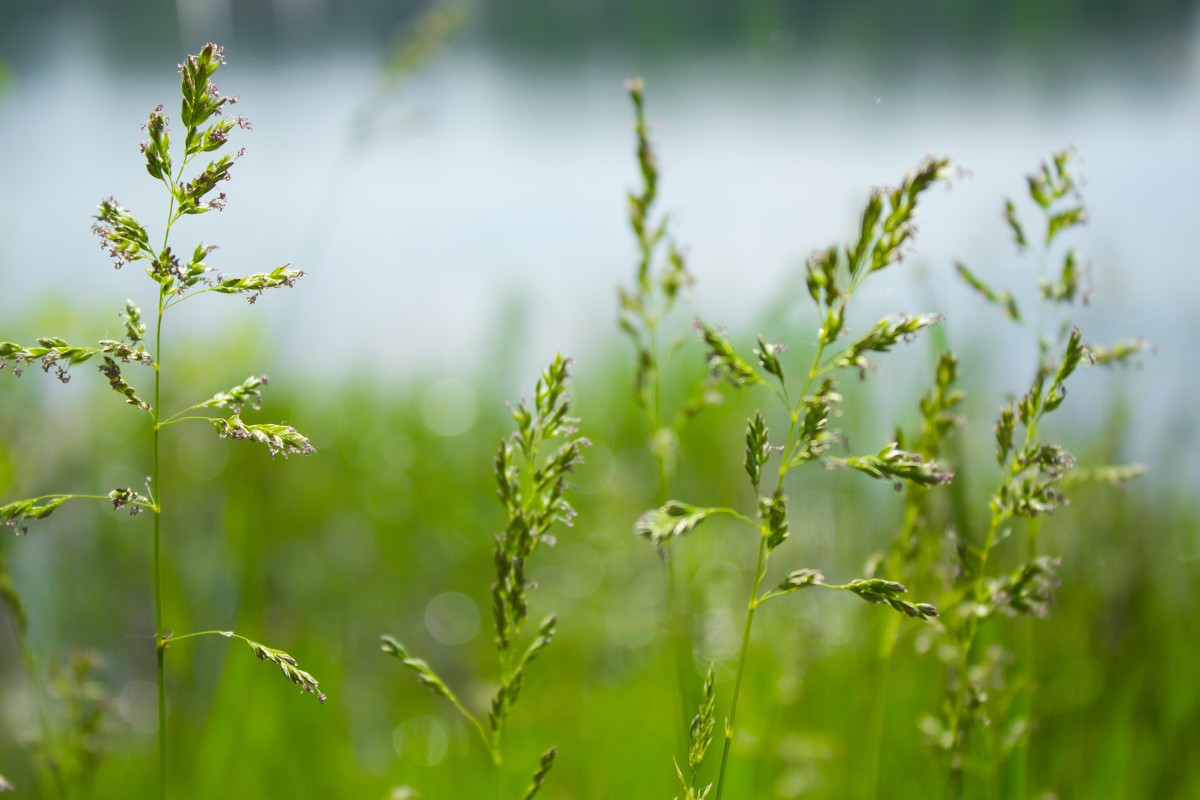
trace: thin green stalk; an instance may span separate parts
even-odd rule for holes
[[[799,410],[815,379],[821,370],[821,364],[826,344],[823,340],[818,346],[807,378],[798,396],[797,405],[790,408],[790,423],[788,439],[781,458],[776,490],[781,490],[784,478],[789,468],[799,420]]]
[[[1034,680],[1033,658],[1034,654],[1033,620],[1027,618],[1020,621],[1020,637],[1019,642],[1021,667],[1024,679],[1013,705],[1013,714],[1016,719],[1025,719],[1026,729],[1022,735],[1021,741],[1015,745],[1009,760],[1008,778],[1009,788],[1007,796],[1013,800],[1024,800],[1027,791],[1029,756],[1028,740],[1031,735]]]
[[[179,422],[192,420],[193,421],[200,421],[211,422],[213,418],[205,416],[182,416],[176,415],[160,423],[158,427],[165,427]]]
[[[725,373],[735,387],[766,384],[783,402],[791,417],[785,446],[772,448],[761,411],[750,419],[746,431],[746,469],[757,497],[757,522],[750,522],[761,534],[726,729],[715,800],[722,800],[756,607],[769,599],[814,585],[851,591],[870,603],[885,604],[908,616],[929,619],[937,610],[927,604],[913,604],[896,597],[906,589],[898,583],[876,578],[839,585],[825,583],[821,573],[812,569],[794,570],[776,589],[760,594],[770,552],[788,537],[787,498],[781,490],[788,470],[812,460],[849,465],[873,477],[915,481],[924,485],[946,482],[951,476],[938,465],[890,444],[877,454],[845,460],[823,454],[838,436],[826,430],[833,404],[842,400],[831,378],[814,398],[807,395],[819,375],[852,365],[863,372],[870,367],[865,352],[885,352],[904,338],[938,321],[936,314],[882,321],[870,333],[824,363],[825,350],[845,333],[845,310],[849,298],[867,274],[896,262],[902,245],[912,234],[911,218],[918,193],[945,176],[946,160],[929,159],[916,178],[906,178],[902,189],[874,192],[863,215],[862,232],[856,246],[845,250],[846,265],[837,246],[817,253],[809,263],[808,289],[824,318],[810,368],[793,407],[778,354],[784,348],[759,338],[758,361],[764,370],[779,380],[779,390],[739,356],[720,331],[697,320],[709,352],[708,363],[718,374]],[[701,520],[715,513],[737,513],[713,508],[698,509],[675,501],[645,514],[634,527],[637,533],[657,542],[688,533]],[[762,491],[762,471],[775,449],[781,450],[775,489],[771,494]],[[844,265],[850,276],[849,286],[842,288],[837,278]]]
[[[161,282],[157,304],[154,355],[154,373],[155,379],[153,413],[153,472],[152,487],[155,493],[154,514],[154,578],[156,625],[156,662],[160,779],[160,799],[165,800],[167,796],[167,752],[165,678],[165,654],[166,644],[162,619],[161,543],[162,492],[160,478],[160,431],[163,426],[161,407],[162,323],[164,311],[171,304]],[[170,197],[162,247],[165,251],[168,244],[172,225],[178,218],[175,195],[171,185],[179,180],[193,157],[185,157],[180,166],[176,177],[169,183],[164,179]]]
[[[667,629],[668,649],[674,667],[673,671],[676,684],[676,718],[680,723],[674,726],[679,752],[686,752],[687,748],[686,730],[689,724],[687,706],[686,652],[684,652],[679,622],[680,614],[679,602],[677,593],[674,561],[669,555],[669,543],[663,542],[660,560],[662,567],[664,589],[664,603],[663,614]]]
[[[862,798],[872,800],[877,797],[879,772],[886,719],[887,696],[890,683],[891,664],[899,634],[901,617],[891,616],[882,630],[878,649],[879,675],[873,700],[870,721],[869,745]],[[901,532],[889,555],[887,577],[899,581],[905,553],[910,546],[915,532],[920,509],[917,492],[922,488],[910,484],[906,491],[905,516]]]
[[[767,533],[764,529],[761,534],[755,571],[755,576],[750,597],[740,650],[734,689],[725,730],[725,737],[715,799],[721,800],[730,750],[735,728],[736,714],[742,680],[746,663],[754,614],[759,601],[759,592],[767,558]]]
[[[759,595],[762,580],[766,571],[768,530],[759,522],[756,526],[760,531],[760,540],[751,595],[748,605],[733,694],[726,726],[726,732],[715,800],[721,800],[733,734],[741,683],[747,658],[754,613],[762,599]],[[780,490],[787,471],[799,421],[799,407],[790,409],[790,424],[787,444],[783,451],[777,482],[776,491]],[[818,348],[798,402],[802,403],[818,373],[824,350],[824,342]],[[750,522],[745,517],[736,513],[733,515]]]
[[[661,552],[664,579],[664,612],[670,656],[673,663],[676,686],[676,734],[678,751],[687,751],[690,722],[689,713],[691,695],[687,678],[688,657],[681,634],[681,611],[677,592],[674,562],[669,556],[669,542],[663,542]],[[647,335],[651,392],[647,413],[651,437],[651,448],[656,460],[658,479],[658,504],[662,505],[670,498],[670,472],[667,466],[667,455],[658,444],[657,438],[662,426],[662,374],[659,355],[657,329],[660,316],[659,309],[654,309],[645,319]],[[650,257],[650,250],[646,248],[646,259]]]
[[[956,800],[961,795],[963,775],[961,762],[964,757],[964,733],[961,726],[968,687],[968,674],[971,655],[979,627],[978,616],[972,612],[966,620],[960,651],[958,670],[958,683],[951,720],[952,762],[947,787],[947,800]],[[986,574],[986,566],[999,529],[1008,517],[1000,512],[992,517],[979,558],[978,576],[969,597],[974,604],[983,594],[983,586]]]
[[[677,708],[676,719],[680,722],[675,727],[679,752],[687,751],[688,731],[690,720],[688,714],[690,694],[688,690],[687,667],[688,656],[681,633],[681,614],[674,559],[670,557],[670,542],[662,542],[661,554],[664,589],[664,612],[670,656],[674,666]],[[669,495],[669,478],[665,460],[666,456],[655,448],[659,479],[659,504],[665,503]],[[658,385],[657,365],[655,371],[655,398],[657,403]],[[654,430],[658,430],[656,418]]]
[[[165,686],[164,675],[165,643],[162,616],[161,523],[163,499],[160,477],[160,421],[162,341],[163,292],[160,286],[155,340],[154,374],[155,378],[153,416],[153,473],[152,484],[155,493],[153,542],[156,633],[156,659],[159,763],[160,769],[160,798],[167,798],[167,748]]]
[[[1023,673],[1022,690],[1015,704],[1016,717],[1026,719],[1027,728],[1011,757],[1009,774],[1010,786],[1009,797],[1015,800],[1024,800],[1027,792],[1029,761],[1029,738],[1032,732],[1033,706],[1036,676],[1034,627],[1031,619],[1023,619],[1020,642],[1021,652],[1021,668]],[[1041,522],[1040,518],[1031,518],[1028,523],[1027,534],[1027,560],[1031,562],[1038,556],[1037,540]]]
[[[876,683],[869,725],[869,745],[862,797],[866,800],[874,800],[877,795],[881,756],[886,723],[887,697],[889,689],[895,645],[898,638],[901,620],[899,616],[893,615],[888,619],[883,632],[878,655],[879,673]]]
[[[979,618],[975,613],[971,613],[964,624],[964,631],[960,646],[959,681],[951,721],[951,731],[953,747],[953,759],[947,789],[947,800],[957,800],[961,792],[962,784],[963,733],[960,728],[967,691],[967,674],[970,664],[970,658],[979,629]],[[1001,526],[1011,518],[1011,511],[996,509],[993,514],[979,557],[976,578],[969,595],[972,603],[976,604],[985,593],[986,570],[990,554]],[[1036,410],[1026,428],[1024,447],[1028,447],[1036,438],[1039,421],[1044,412],[1044,402]],[[1007,461],[1006,482],[1016,476],[1022,468],[1020,462],[1010,455]]]

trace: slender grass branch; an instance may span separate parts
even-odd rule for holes
[[[206,416],[176,416],[166,420],[159,424],[160,428],[175,424],[179,422],[188,421],[202,421],[211,423],[214,418]]]

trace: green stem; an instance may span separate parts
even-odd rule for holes
[[[663,614],[667,630],[668,648],[674,668],[674,677],[676,685],[676,717],[678,724],[674,725],[679,752],[687,752],[688,708],[688,697],[686,671],[686,657],[679,624],[680,613],[677,593],[674,563],[669,554],[669,542],[663,542],[660,559],[662,566],[664,589],[664,605]]]
[[[1036,675],[1035,662],[1035,646],[1033,620],[1026,618],[1022,620],[1021,639],[1021,670],[1024,676],[1022,693],[1018,698],[1016,704],[1016,717],[1023,717],[1027,726],[1021,741],[1015,748],[1010,764],[1010,787],[1009,796],[1015,800],[1024,800],[1027,790],[1030,748],[1029,741],[1032,731],[1032,717]],[[1037,557],[1038,551],[1037,543],[1041,520],[1037,517],[1029,520],[1027,531],[1027,560],[1031,562]]]
[[[891,678],[893,656],[900,629],[901,616],[891,614],[884,628],[878,656],[879,670],[873,702],[870,723],[870,746],[868,753],[862,797],[866,800],[875,800],[878,790],[878,780],[886,721],[887,699]]]
[[[715,799],[721,800],[732,740],[734,735],[737,706],[747,657],[755,609],[759,603],[758,596],[767,558],[767,531],[761,533],[755,572],[755,576],[750,596],[740,651],[734,689],[725,729],[725,737]]]
[[[163,506],[160,476],[160,433],[162,426],[161,401],[162,327],[163,312],[171,305],[162,283],[160,283],[157,304],[154,355],[155,382],[153,412],[153,468],[152,487],[155,493],[153,542],[154,550],[154,574],[156,633],[156,661],[160,778],[160,799],[167,800],[167,746],[165,684],[164,669],[166,643],[162,621],[161,519]],[[172,225],[180,216],[176,211],[176,199],[171,185],[167,185],[169,200],[167,219],[164,229],[162,249],[166,250]],[[177,173],[170,183],[176,184],[194,155],[185,157]]]
[[[498,750],[492,752],[492,748],[489,735],[477,718],[464,707],[461,704],[456,697],[452,697],[451,701],[455,708],[473,724],[479,733],[485,744],[492,753],[494,763],[498,768],[500,762],[498,756]]]
[[[968,687],[968,675],[971,655],[979,627],[979,618],[974,609],[983,594],[987,563],[999,528],[1008,518],[1006,514],[998,512],[993,514],[979,558],[977,579],[969,596],[972,607],[965,621],[960,646],[960,655],[958,669],[958,685],[951,717],[952,761],[946,796],[948,800],[957,800],[962,791],[962,761],[965,757],[965,732],[962,728],[962,721]]]
[[[183,421],[194,420],[210,422],[215,418],[204,416],[181,416],[177,415],[160,423],[159,427],[163,427]]]
[[[163,307],[164,311],[180,303],[210,291],[214,291],[213,286],[201,289],[197,289],[179,297],[167,303]]]
[[[960,641],[959,683],[951,718],[951,731],[953,748],[951,769],[946,792],[947,800],[957,800],[962,791],[962,760],[964,756],[965,733],[961,725],[967,689],[967,674],[970,664],[970,657],[978,632],[980,620],[973,607],[965,620]],[[999,509],[995,509],[979,557],[976,579],[968,596],[973,606],[977,606],[980,599],[984,594],[987,564],[1000,527],[1010,518],[1011,512]],[[1043,397],[1026,428],[1023,450],[1027,449],[1036,436],[1038,424],[1045,408],[1045,401]],[[1004,482],[1011,481],[1022,469],[1020,461],[1011,454],[1008,458]]]
[[[113,498],[108,495],[57,494],[50,494],[28,499],[29,502],[38,503],[48,500],[62,499],[63,501],[77,499],[86,499],[106,501],[111,502]],[[153,510],[155,507],[152,496],[149,503],[137,501],[132,501],[127,505]]]
[[[862,797],[866,800],[874,800],[878,792],[878,781],[886,718],[886,709],[894,651],[899,636],[901,619],[898,615],[891,615],[883,629],[879,645],[878,658],[880,671],[872,706],[870,732],[870,743]],[[922,503],[921,488],[911,484],[907,487],[905,499],[905,515],[901,530],[889,553],[886,577],[892,580],[902,580],[903,567],[915,536]]]
[[[158,718],[158,738],[160,777],[160,798],[167,798],[167,751],[164,661],[166,644],[162,620],[161,540],[161,522],[163,503],[163,492],[160,481],[160,419],[162,343],[161,333],[163,310],[163,292],[160,285],[155,341],[155,385],[154,389],[153,470],[152,484],[156,493],[153,536],[155,609],[156,629],[156,663]]]
[[[800,416],[800,409],[813,383],[819,372],[821,360],[825,349],[824,336],[818,346],[807,378],[798,396],[796,407],[789,407],[790,415],[789,435],[782,454],[777,482],[776,491],[781,490],[784,478],[789,468],[792,457],[792,448],[795,443],[796,432]]]
[[[669,556],[669,546],[664,541],[661,553],[664,587],[664,619],[676,686],[676,718],[678,723],[675,727],[678,751],[686,752],[688,746],[690,694],[688,680],[688,655],[681,631],[681,613],[673,561]],[[651,437],[650,445],[656,460],[658,476],[658,498],[660,506],[667,502],[670,492],[670,471],[667,465],[668,454],[662,450],[659,435],[662,425],[662,372],[660,363],[657,332],[660,313],[657,309],[646,316],[647,349],[650,359],[651,396],[647,411]],[[648,248],[644,256],[648,263],[651,254]]]

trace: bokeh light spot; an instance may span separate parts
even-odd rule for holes
[[[432,636],[443,644],[454,645],[464,644],[474,638],[480,628],[480,619],[477,607],[469,597],[460,593],[451,592],[438,595],[427,605],[425,617],[426,625]]]

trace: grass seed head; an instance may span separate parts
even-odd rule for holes
[[[296,660],[284,651],[275,649],[259,643],[247,640],[247,644],[259,659],[273,663],[280,667],[282,674],[293,683],[300,686],[302,693],[313,693],[322,704],[326,699],[326,695],[319,690],[319,682],[310,674],[298,667]]]
[[[708,349],[707,363],[714,376],[726,378],[733,387],[739,388],[764,382],[755,370],[735,352],[732,345],[724,335],[722,329],[712,327],[698,318],[694,322],[694,326],[700,331],[701,337]]]
[[[557,747],[552,747],[542,755],[539,766],[533,777],[531,784],[523,796],[521,800],[531,800],[537,793],[543,784],[545,779],[552,767],[557,754]]]
[[[646,512],[635,522],[634,533],[657,544],[671,538],[686,535],[716,511],[712,509],[695,507],[688,504],[672,500],[661,507]]]

